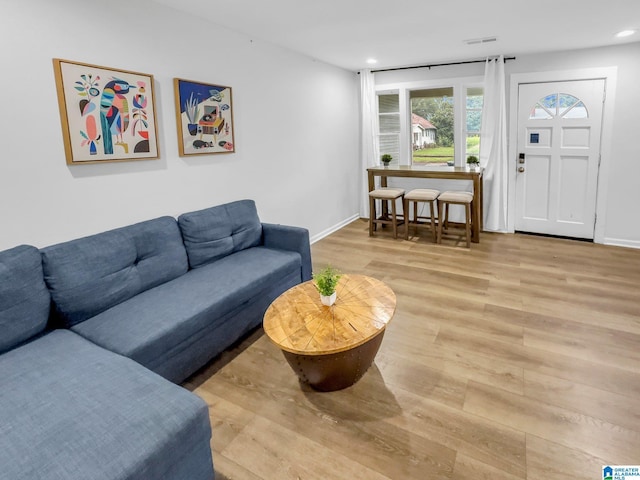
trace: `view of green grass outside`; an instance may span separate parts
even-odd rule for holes
[[[475,135],[473,136],[468,136],[466,144],[466,155],[474,155],[479,157],[479,151],[480,135]]]
[[[430,148],[415,150],[413,153],[413,163],[416,164],[445,164],[450,161],[454,161],[454,146],[442,147]]]
[[[436,146],[435,148],[430,148],[415,150],[413,153],[413,164],[444,164],[454,161],[454,146],[444,147],[440,147]],[[479,145],[480,139],[478,135],[467,137],[466,155],[472,155],[479,156]]]

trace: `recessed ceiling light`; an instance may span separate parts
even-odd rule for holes
[[[624,30],[616,34],[616,37],[620,38],[630,36],[634,34],[635,34],[635,30]]]
[[[376,64],[378,61],[377,60],[373,58],[370,58],[366,60],[366,63],[369,64]]]

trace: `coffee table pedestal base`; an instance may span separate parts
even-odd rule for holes
[[[357,347],[341,352],[323,355],[303,355],[291,353],[283,350],[284,356],[301,381],[309,385],[314,389],[320,391],[334,391],[343,389],[356,383],[370,367],[381,344],[384,334],[384,330],[377,335]]]

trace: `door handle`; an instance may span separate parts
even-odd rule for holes
[[[522,166],[518,168],[518,172],[523,173],[525,170],[526,169]]]

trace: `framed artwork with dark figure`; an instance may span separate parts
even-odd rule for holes
[[[53,59],[55,77],[66,159],[68,164],[87,164],[120,161],[159,159],[153,78],[152,75],[58,59]]]
[[[180,156],[225,153],[235,153],[232,94],[231,87],[203,83],[175,78],[174,85],[179,152]]]

